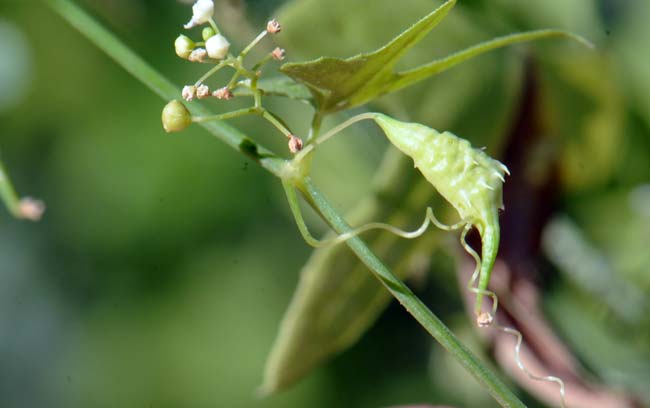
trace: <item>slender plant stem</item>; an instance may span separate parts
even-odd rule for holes
[[[214,30],[215,34],[220,34],[220,31],[215,21],[211,16],[208,21],[213,30]]]
[[[240,57],[243,58],[262,40],[267,34],[267,30],[264,30],[247,46],[244,49],[240,54]]]
[[[458,340],[444,324],[398,279],[393,275],[359,237],[348,239],[347,244],[391,293],[395,298],[399,300],[427,331],[447,349],[453,357],[474,376],[503,407],[516,407],[521,408],[525,406],[502,382],[465,347]],[[82,10],[70,0],[45,0],[43,1],[124,68],[165,100],[177,99],[181,92],[172,84]],[[201,123],[209,132],[228,145],[251,158],[271,173],[280,178],[286,177],[287,161],[277,157],[233,127],[217,120]],[[338,233],[345,233],[351,229],[347,224],[309,179],[299,179],[298,187],[309,203]],[[209,112],[199,105],[193,104],[189,108],[194,116],[208,116]]]
[[[199,86],[200,85],[211,76],[226,66],[231,64],[231,61],[227,60],[224,60],[208,71],[196,82],[195,86]]]
[[[15,216],[18,216],[19,212],[20,200],[14,188],[3,164],[0,159],[0,199],[5,202],[5,204],[10,213]]]
[[[198,123],[213,121],[227,120],[247,115],[258,114],[259,110],[256,108],[246,108],[220,114],[201,117],[193,117],[193,122]]]

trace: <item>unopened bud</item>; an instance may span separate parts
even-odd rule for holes
[[[268,33],[273,34],[279,33],[281,30],[281,26],[279,22],[277,20],[273,19],[267,23],[267,27],[266,29]]]
[[[298,137],[294,135],[289,136],[288,146],[291,153],[295,154],[302,150],[303,146],[303,144],[302,140]]]
[[[184,35],[179,35],[175,41],[174,45],[176,54],[181,58],[187,59],[195,47],[195,43],[188,37]]]
[[[203,99],[208,97],[209,95],[210,97],[210,91],[208,86],[206,85],[200,85],[196,90],[196,94],[199,99]]]
[[[207,23],[214,13],[214,5],[212,0],[199,0],[192,6],[193,14],[191,19],[188,23],[184,25],[184,28],[189,29],[201,24]]]
[[[493,316],[489,313],[487,312],[483,312],[478,316],[476,321],[478,326],[482,328],[490,326],[493,322]]]
[[[18,211],[20,218],[26,219],[32,221],[39,221],[41,218],[45,210],[45,205],[42,201],[33,199],[34,198],[26,197],[20,200],[18,207]]]
[[[226,57],[229,51],[230,45],[228,41],[224,36],[220,34],[216,34],[208,39],[206,42],[206,47],[209,57],[215,59],[220,60]]]
[[[183,99],[189,102],[191,102],[197,95],[197,90],[196,86],[190,85],[188,85],[183,87],[181,95]]]
[[[192,118],[191,114],[183,104],[177,100],[173,100],[164,107],[162,114],[162,121],[164,129],[167,133],[181,131],[188,127],[192,122]]]
[[[204,27],[202,31],[202,37],[204,41],[208,41],[207,40],[215,35],[217,35],[216,34],[215,30],[211,27]]]
[[[194,50],[193,50],[188,57],[188,60],[192,62],[204,62],[204,61],[207,56],[207,51],[203,48],[198,48]]]
[[[233,98],[234,96],[230,89],[227,87],[222,87],[213,92],[213,96],[219,99],[224,100],[229,100]]]
[[[285,56],[285,50],[281,48],[277,47],[272,51],[271,55],[274,59],[279,61],[284,60]]]

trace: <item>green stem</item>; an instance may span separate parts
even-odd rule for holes
[[[274,126],[288,138],[290,138],[293,134],[283,122],[275,115],[269,111],[263,108],[262,112],[262,116]]]
[[[253,107],[251,108],[246,108],[220,114],[214,115],[205,116],[197,117],[193,117],[192,121],[196,123],[201,123],[205,122],[226,120],[235,118],[247,115],[259,113],[259,109]]]
[[[240,58],[244,58],[259,42],[260,41],[266,36],[268,32],[264,30],[247,46],[245,48],[240,54]]]
[[[19,216],[19,208],[20,200],[11,182],[4,166],[0,159],[0,198],[5,204],[7,208],[11,214],[17,217]]]
[[[211,16],[208,20],[210,25],[213,29],[215,33],[216,34],[220,34],[220,31],[215,21]]]
[[[472,354],[458,339],[408,287],[390,271],[359,237],[353,237],[345,242],[349,247],[370,270],[373,274],[424,328],[489,392],[502,407],[514,407],[525,408],[525,406],[499,378]],[[351,228],[343,218],[333,207],[307,177],[297,186],[307,201],[337,233],[342,234],[350,232]]]
[[[317,137],[318,137],[324,116],[322,112],[318,108],[315,112],[311,122],[310,130],[309,131],[306,142],[309,143]]]
[[[232,64],[232,62],[228,60],[223,60],[218,64],[205,73],[196,83],[195,86],[199,86],[200,85],[211,76],[226,66]]]
[[[256,72],[270,61],[274,58],[273,57],[272,53],[268,53],[264,58],[254,65],[251,69],[251,71]]]

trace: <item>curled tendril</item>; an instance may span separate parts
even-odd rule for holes
[[[519,369],[529,378],[535,381],[553,382],[559,385],[560,402],[562,408],[567,408],[565,393],[565,384],[560,378],[553,376],[541,376],[531,373],[526,367],[521,359],[521,348],[523,341],[523,337],[522,333],[514,328],[501,325],[496,320],[496,315],[498,307],[498,298],[495,292],[480,289],[475,286],[481,267],[481,260],[479,256],[466,241],[466,235],[471,230],[471,226],[467,225],[464,229],[460,238],[460,242],[465,251],[474,259],[476,264],[475,269],[467,285],[467,289],[471,292],[488,296],[493,300],[492,309],[492,314],[489,316],[477,316],[477,322],[480,327],[486,327],[491,326],[502,332],[515,336],[517,340],[514,350],[515,361]]]

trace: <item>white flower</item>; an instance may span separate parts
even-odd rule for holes
[[[192,6],[193,14],[191,19],[188,23],[184,25],[184,28],[189,29],[198,25],[206,23],[213,16],[214,12],[214,4],[212,0],[199,0]]]
[[[207,40],[205,45],[208,54],[210,58],[221,60],[221,59],[225,58],[228,53],[230,47],[230,43],[228,41],[224,36],[220,34],[216,34]]]

